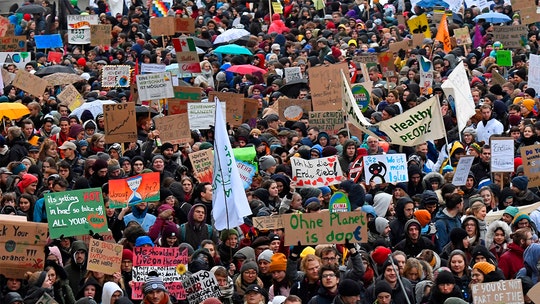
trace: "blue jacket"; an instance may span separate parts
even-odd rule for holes
[[[461,228],[461,220],[457,217],[449,217],[444,211],[447,209],[443,209],[438,211],[436,215],[434,220],[437,231],[437,246],[438,252],[442,252],[443,247],[450,242],[449,237],[451,231],[455,228]]]

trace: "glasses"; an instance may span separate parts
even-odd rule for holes
[[[333,273],[329,273],[328,274],[324,274],[323,273],[322,278],[332,278],[337,276]]]
[[[246,271],[243,273],[250,276],[254,276],[257,275],[257,272],[255,271]]]
[[[335,261],[336,259],[336,257],[325,257],[321,259],[324,261]]]

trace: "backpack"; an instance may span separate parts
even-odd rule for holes
[[[180,225],[180,234],[183,242],[184,241],[186,240],[186,229],[185,225],[186,225],[185,223]],[[211,226],[207,224],[205,224],[207,228],[208,234],[208,239],[212,239],[213,234],[213,230]]]

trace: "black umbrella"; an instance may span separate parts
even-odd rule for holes
[[[151,108],[146,106],[137,106],[135,107],[136,117],[138,118],[143,116],[147,116],[150,114],[151,117],[153,117],[159,114],[158,112]]]
[[[63,65],[51,65],[53,66],[48,66],[40,69],[33,75],[40,76],[45,76],[57,73],[64,73],[75,74],[77,73],[72,67]]]
[[[290,98],[296,98],[299,94],[300,90],[304,88],[309,89],[308,83],[308,79],[297,79],[299,80],[294,80],[287,83],[281,87],[278,91]]]
[[[192,37],[196,46],[202,48],[208,48],[212,47],[212,42],[206,39],[196,38],[198,37]]]
[[[231,43],[243,46],[247,45],[247,43],[249,40],[251,36],[250,35],[246,35],[246,36],[241,37],[237,39],[231,41]]]
[[[16,12],[16,13],[27,14],[40,14],[45,13],[45,8],[42,6],[40,5],[30,4],[28,5],[24,5],[17,9]]]

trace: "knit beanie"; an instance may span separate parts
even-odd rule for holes
[[[177,226],[173,223],[174,224],[165,225],[162,232],[162,240],[173,236],[177,236],[178,238],[179,232]]]
[[[37,182],[39,180],[34,175],[30,174],[27,173],[26,175],[25,173],[20,181],[19,180],[18,187],[21,193],[24,193],[24,189],[33,183]]]
[[[375,286],[375,294],[376,296],[383,292],[385,292],[391,294],[392,294],[393,291],[392,288],[386,280],[381,280],[377,282]]]
[[[128,260],[133,261],[134,255],[132,250],[128,249],[123,249],[122,254],[122,260]]]
[[[512,179],[512,185],[519,189],[519,190],[523,191],[527,190],[528,186],[528,181],[529,181],[528,177],[524,176],[517,176]]]
[[[93,171],[96,172],[97,172],[102,169],[108,168],[108,165],[106,161],[102,159],[97,159],[92,166]]]
[[[279,271],[285,271],[287,266],[287,260],[286,256],[282,253],[275,253],[277,254],[272,255],[270,264],[269,269],[270,272]]]
[[[271,263],[272,256],[274,255],[273,251],[269,249],[265,249],[257,258],[258,263],[259,261],[264,260],[270,263]]]
[[[359,296],[361,293],[361,287],[358,282],[355,281],[351,279],[345,279],[339,283],[338,290],[340,296],[350,297],[355,296]]]
[[[12,169],[12,171],[14,175],[18,175],[21,172],[28,169],[26,167],[23,163],[21,163],[19,164]]]
[[[244,272],[252,269],[258,272],[258,267],[256,263],[257,262],[251,261],[246,261],[248,262],[244,262],[240,270],[240,273],[244,273]]]
[[[378,233],[382,235],[384,232],[384,231],[389,224],[389,222],[386,218],[382,217],[377,217],[375,220],[375,224],[376,230]]]
[[[452,273],[447,271],[440,271],[435,281],[436,286],[437,285],[446,284],[455,284],[455,279]]]
[[[431,216],[430,212],[424,209],[419,209],[414,212],[414,216],[418,221],[423,228],[431,222]]]
[[[136,239],[135,246],[136,247],[140,247],[144,245],[149,245],[153,247],[154,247],[154,243],[152,241],[150,237],[145,235],[146,236],[140,236]]]
[[[145,295],[149,293],[154,290],[160,290],[166,292],[167,292],[167,288],[166,290],[163,280],[159,277],[153,276],[148,276],[145,281],[143,287],[143,292]]]
[[[260,170],[264,171],[273,166],[276,165],[276,161],[274,157],[269,155],[265,155],[259,159],[259,166]]]
[[[494,271],[495,271],[496,267],[494,265],[487,262],[479,262],[475,264],[474,263],[473,269],[477,269],[483,273],[485,275],[486,275]]]
[[[238,238],[238,231],[235,229],[226,229],[222,231],[221,230],[220,236],[220,240],[224,243],[228,240],[231,235],[236,235]]]
[[[388,248],[383,246],[379,246],[373,250],[371,254],[371,257],[376,264],[379,265],[383,265],[383,263],[387,260],[388,256],[393,252]]]
[[[510,206],[506,207],[503,213],[503,214],[507,214],[513,217],[511,218],[514,218],[519,212],[519,208],[513,206]]]
[[[449,297],[451,298],[446,299],[444,303],[445,304],[467,304],[469,303],[460,298],[454,297]]]
[[[455,228],[451,230],[450,235],[450,239],[453,244],[459,244],[467,237],[467,233],[464,229],[460,228]]]
[[[525,99],[522,101],[522,105],[526,108],[529,110],[527,111],[532,111],[534,107],[535,102],[534,101],[533,99]]]
[[[512,220],[512,226],[517,226],[517,222],[518,224],[521,220],[526,219],[530,222],[531,222],[531,218],[525,213],[522,212],[515,215],[513,222]]]
[[[301,259],[305,258],[307,255],[311,254],[315,254],[315,249],[313,247],[309,246],[308,246],[301,252],[300,257]]]

